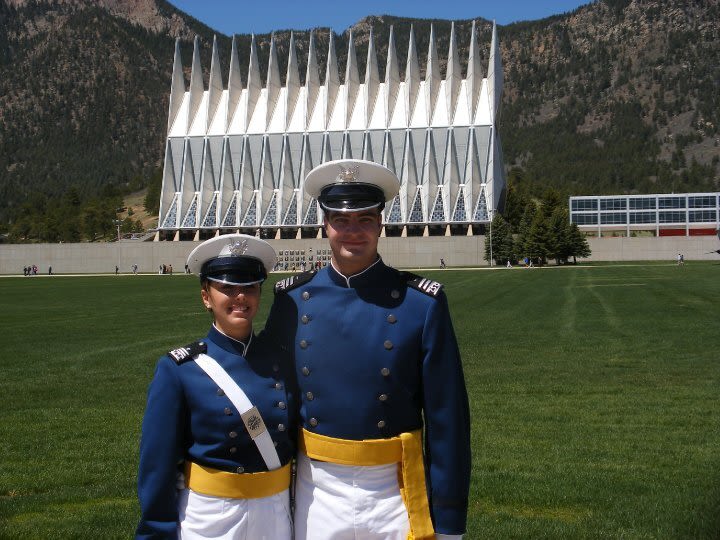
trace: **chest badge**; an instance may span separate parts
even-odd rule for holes
[[[266,432],[266,428],[263,420],[256,406],[252,408],[245,412],[241,417],[248,432],[252,439],[254,439]]]

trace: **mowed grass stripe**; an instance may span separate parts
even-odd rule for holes
[[[687,263],[682,269],[672,265],[614,265],[553,269],[446,270],[421,272],[445,284],[463,357],[472,414],[473,465],[468,538],[717,538],[720,534],[720,366],[716,357],[720,342],[717,331],[720,265]],[[135,489],[138,438],[146,391],[158,355],[204,335],[208,323],[195,277],[153,275],[0,280],[0,323],[4,330],[0,385],[3,404],[0,419],[0,538],[126,538],[132,533],[138,513]],[[266,286],[257,326],[262,326],[271,303],[273,278]]]

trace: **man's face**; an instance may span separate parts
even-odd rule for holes
[[[333,256],[333,260],[338,270],[348,276],[363,270],[372,264],[377,259],[377,246],[382,224],[379,209],[372,209],[358,212],[340,212],[332,211],[325,213],[324,224]]]

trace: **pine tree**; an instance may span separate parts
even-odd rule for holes
[[[528,244],[531,226],[538,211],[534,202],[529,202],[526,206],[522,217],[520,221],[514,243],[514,252],[518,258],[522,258],[529,257]]]
[[[571,251],[571,242],[569,218],[567,209],[562,207],[556,207],[549,219],[548,224],[548,257],[554,259],[558,265],[567,261]]]
[[[545,264],[549,253],[548,244],[548,240],[549,236],[547,223],[542,212],[537,211],[528,232],[527,239],[525,243],[525,247],[528,257],[533,260],[538,260],[538,264]]]
[[[490,247],[492,243],[492,258],[496,264],[505,264],[508,260],[512,261],[515,260],[514,251],[513,238],[510,226],[500,214],[496,213],[492,221],[491,235],[486,233],[485,252],[485,260],[490,261]]]
[[[583,258],[588,258],[591,254],[591,249],[586,237],[575,223],[571,223],[569,229],[569,236],[570,240],[569,245],[569,252],[568,257],[573,256],[573,263],[576,264],[578,257]]]

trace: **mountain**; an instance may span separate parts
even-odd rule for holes
[[[720,24],[720,0],[599,0],[571,12],[536,21],[499,26],[505,85],[499,125],[512,186],[537,194],[550,185],[565,194],[720,190]],[[22,204],[40,193],[51,201],[71,188],[81,201],[92,197],[134,191],[147,185],[161,166],[165,138],[174,42],[179,37],[188,80],[193,36],[199,35],[203,44],[202,61],[207,80],[214,31],[163,0],[0,0],[0,223],[15,220]],[[362,75],[370,30],[374,32],[380,70],[383,74],[390,25],[394,25],[397,49],[402,66],[411,23],[414,27],[421,67],[425,64],[431,22],[442,64],[447,55],[451,22],[369,15],[351,28]],[[461,60],[466,63],[471,21],[455,21]],[[290,31],[278,29],[275,34],[280,60],[280,72],[284,74]],[[478,17],[478,41],[487,61],[491,23]],[[324,70],[329,29],[315,29],[321,74]],[[294,31],[301,70],[307,54],[308,29]],[[261,69],[266,69],[270,35],[257,35]],[[340,67],[344,65],[349,31],[335,38]],[[250,36],[237,36],[241,62],[247,70]],[[218,35],[223,70],[228,69],[230,38]]]

